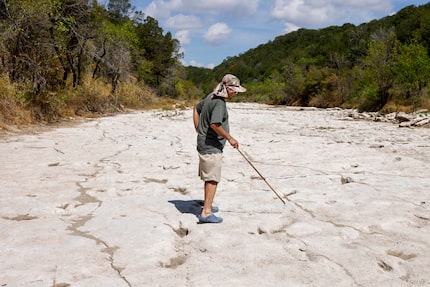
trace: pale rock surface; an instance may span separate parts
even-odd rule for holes
[[[366,112],[360,113],[356,110],[345,110],[346,116],[348,118],[364,120],[379,122],[385,122],[398,123],[400,127],[430,127],[430,116],[428,110],[420,110],[412,113],[396,112],[391,113],[384,115],[377,112]],[[339,110],[338,108],[334,108],[334,110]]]
[[[430,134],[427,129],[403,129],[391,123],[352,120],[341,109],[325,110],[228,103],[232,135],[239,140],[241,150],[285,200],[285,205],[281,202],[237,151],[229,146],[225,147],[223,177],[215,201],[225,222],[217,225],[197,224],[203,185],[197,176],[196,136],[192,122],[192,110],[136,112],[86,121],[77,125],[65,126],[34,134],[8,134],[0,137],[0,154],[2,161],[0,176],[0,286],[14,287],[175,286],[430,286]]]

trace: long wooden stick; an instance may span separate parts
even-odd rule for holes
[[[269,187],[283,203],[284,204],[286,204],[284,200],[282,198],[275,190],[267,181],[264,176],[260,173],[252,163],[242,152],[242,151],[237,148],[237,149],[239,152],[243,157],[257,173],[264,181]]]

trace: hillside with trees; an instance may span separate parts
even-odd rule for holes
[[[357,108],[364,111],[410,111],[422,108],[430,108],[429,84],[430,80],[430,5],[406,7],[394,15],[359,25],[347,24],[316,30],[303,29],[281,36],[237,56],[227,58],[213,70],[182,65],[179,42],[160,27],[157,20],[138,11],[126,0],[109,0],[105,6],[94,0],[0,0],[0,129],[12,124],[24,124],[41,121],[54,121],[66,117],[117,112],[125,108],[145,108],[182,102],[191,103],[209,93],[226,72],[236,74],[248,89],[247,93],[237,96],[234,100],[304,106]]]
[[[237,56],[228,58],[220,65],[214,68],[206,79],[202,78],[203,73],[197,73],[195,68],[190,68],[189,78],[209,92],[213,82],[220,78],[227,71],[237,75],[248,89],[246,94],[238,96],[237,100],[255,101],[276,104],[323,107],[346,107],[369,111],[381,111],[412,110],[430,106],[429,90],[430,78],[430,3],[419,7],[411,6],[406,7],[394,15],[359,25],[347,24],[316,30],[302,29],[279,37]]]

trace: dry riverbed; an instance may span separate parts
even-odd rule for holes
[[[11,133],[0,137],[0,154],[2,161],[0,176],[0,286],[16,287],[29,286],[88,286],[396,286],[430,286],[430,133],[428,128],[402,128],[392,123],[354,120],[343,110],[325,110],[228,103],[232,136],[239,140],[241,150],[285,201],[285,206],[237,151],[229,146],[225,148],[223,176],[215,201],[225,222],[217,225],[197,224],[203,185],[197,176],[197,157],[191,109],[172,111],[144,111],[85,121],[69,126],[62,126],[31,134]]]

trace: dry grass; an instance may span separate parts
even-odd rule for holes
[[[196,97],[176,99],[157,96],[154,90],[132,79],[120,83],[113,94],[111,84],[101,79],[84,78],[81,86],[74,88],[70,86],[55,92],[48,92],[29,99],[31,89],[11,83],[6,76],[0,74],[0,130],[12,130],[16,126],[21,127],[40,122],[55,122],[66,118],[83,117],[87,118],[113,114],[132,109],[134,110],[155,109],[167,110],[184,109],[195,105],[198,100]],[[426,94],[420,98],[419,103],[407,103],[399,104],[398,100],[394,100],[386,104],[381,113],[400,112],[412,112],[422,109],[430,109],[430,97]],[[327,97],[322,96],[313,98],[312,104],[323,107]]]
[[[25,102],[22,89],[16,85],[11,84],[8,79],[4,76],[0,76],[0,128],[7,130],[9,125],[22,125],[29,124],[33,122],[33,120],[31,116],[31,112],[27,109],[25,109]]]
[[[425,97],[421,99],[421,103],[420,105],[421,107],[419,108],[430,110],[430,96],[426,97]]]
[[[116,93],[118,103],[126,107],[133,108],[143,108],[149,104],[154,101],[155,97],[154,93],[148,86],[138,84],[125,82],[120,84]]]
[[[105,115],[109,115],[131,109],[137,110],[148,109],[160,109],[165,110],[182,109],[195,104],[195,100],[177,100],[165,97],[158,97],[152,89],[135,81],[128,81],[119,84],[115,93],[113,95],[111,85],[100,79],[93,79],[89,77],[84,78],[82,85],[76,88],[70,87],[54,92],[50,92],[26,99],[25,94],[29,95],[29,89],[12,84],[5,76],[0,76],[0,130],[11,130],[17,126],[22,128],[30,124],[44,122],[56,122],[65,118],[80,117],[99,117]]]
[[[391,101],[387,103],[381,111],[384,114],[395,112],[402,112],[409,113],[414,111],[414,106],[412,105],[399,105],[396,103],[392,101]]]

